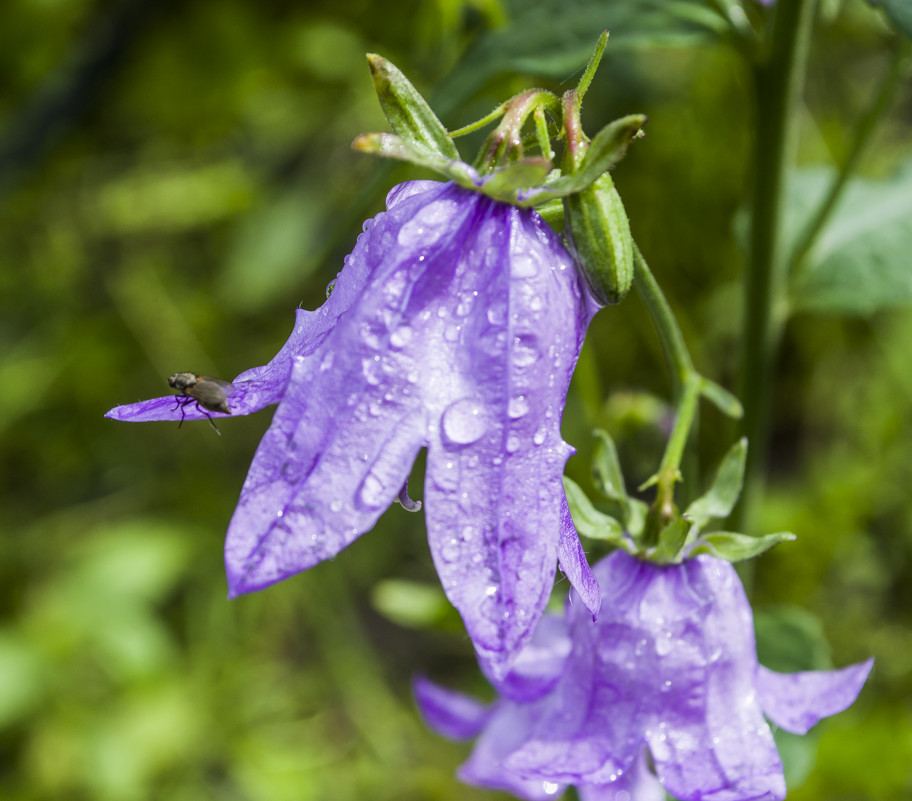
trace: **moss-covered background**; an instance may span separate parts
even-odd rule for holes
[[[295,306],[317,307],[361,228],[395,181],[416,174],[351,152],[348,143],[361,131],[386,129],[362,54],[376,51],[398,63],[454,128],[531,83],[561,91],[573,85],[600,30],[611,29],[608,51],[584,110],[589,131],[626,112],[648,113],[648,134],[614,172],[637,238],[681,320],[698,365],[708,375],[735,389],[741,312],[739,231],[750,178],[751,78],[736,51],[699,25],[671,15],[676,3],[641,0],[306,0],[125,0],[3,0],[0,10],[0,799],[136,801],[410,801],[495,798],[457,783],[451,775],[468,750],[425,731],[410,700],[409,677],[417,671],[459,687],[485,692],[459,621],[439,606],[421,518],[393,507],[379,525],[336,559],[261,593],[227,602],[220,547],[237,495],[270,411],[222,423],[220,438],[204,423],[126,425],[102,418],[112,405],[163,394],[171,372],[190,370],[228,377],[271,358],[290,331]],[[804,739],[782,741],[794,800],[894,800],[912,794],[912,370],[912,314],[903,306],[869,315],[796,315],[786,332],[776,389],[771,488],[754,522],[757,532],[793,530],[799,539],[763,557],[745,575],[758,608],[761,649],[781,665],[845,664],[875,655],[877,668],[857,704]],[[633,297],[594,322],[570,397],[563,435],[580,450],[568,468],[585,486],[596,424],[616,435],[631,485],[647,477],[661,450],[655,427],[668,386],[656,337],[640,302]],[[862,0],[824,2],[811,59],[799,159],[804,166],[839,162],[898,38]],[[912,93],[902,84],[860,167],[864,176],[884,178],[912,153]],[[711,466],[735,437],[735,427],[707,407],[702,415],[701,460]]]

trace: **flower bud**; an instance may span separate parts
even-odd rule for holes
[[[633,245],[628,218],[621,199],[609,174],[605,172],[589,187],[564,199],[567,229],[576,261],[596,298],[602,303],[614,304],[623,299],[631,287],[634,272]]]

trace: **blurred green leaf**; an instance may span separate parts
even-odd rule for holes
[[[700,537],[690,551],[689,556],[708,554],[733,563],[750,559],[763,553],[781,542],[796,540],[795,535],[789,532],[782,532],[759,536],[752,536],[738,533],[726,532],[714,532]]]
[[[907,0],[868,0],[869,4],[882,9],[893,24],[897,30],[909,37],[912,37],[912,4]]]
[[[818,312],[867,315],[883,308],[907,305],[912,301],[912,273],[907,264],[912,249],[912,160],[908,160],[891,178],[884,180],[857,178],[850,180],[826,227],[791,281],[790,294],[794,309]],[[791,183],[787,214],[792,222],[786,227],[794,239],[807,222],[833,178],[832,171],[815,169],[796,172]]]
[[[654,550],[654,554],[661,562],[666,563],[676,562],[691,530],[691,523],[685,517],[679,517],[663,528],[659,535],[659,541]]]
[[[583,491],[575,482],[565,476],[564,483],[568,505],[574,525],[580,535],[592,539],[607,541],[626,550],[630,550],[630,544],[624,536],[623,527],[616,519],[597,510]]]
[[[701,530],[711,519],[722,519],[730,514],[740,495],[743,482],[748,446],[746,438],[742,438],[730,448],[720,464],[709,490],[702,496],[693,501],[685,512],[685,516],[693,523],[696,531]]]
[[[754,625],[756,634],[758,658],[761,664],[778,672],[793,672],[831,669],[830,646],[825,636],[822,624],[818,616],[801,607],[790,605],[779,605],[771,607],[756,609],[754,613]]]
[[[439,585],[432,585],[400,579],[386,579],[377,583],[370,594],[373,605],[378,612],[399,625],[412,628],[429,628],[446,617],[452,608]]]

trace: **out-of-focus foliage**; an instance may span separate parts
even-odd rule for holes
[[[366,217],[378,210],[391,183],[414,174],[349,152],[354,135],[385,127],[362,54],[377,51],[400,66],[453,128],[474,119],[528,83],[560,91],[573,85],[601,29],[613,31],[601,70],[587,97],[583,119],[590,131],[625,113],[647,113],[647,133],[614,173],[638,241],[671,300],[702,372],[733,388],[741,301],[735,283],[742,269],[734,221],[750,186],[751,78],[702,3],[635,0],[411,0],[401,3],[198,0],[186,3],[8,0],[0,5],[0,413],[0,783],[4,799],[361,801],[481,798],[451,778],[466,750],[425,733],[409,698],[409,679],[419,671],[464,690],[482,687],[468,641],[429,593],[409,612],[410,581],[436,587],[420,516],[392,508],[376,529],[333,561],[259,594],[226,602],[221,541],[251,457],[271,415],[224,421],[220,438],[205,424],[118,424],[101,417],[110,406],[163,393],[169,373],[188,369],[227,377],[271,358],[290,330],[295,306],[317,307]],[[875,672],[856,707],[819,727],[810,746],[783,743],[794,799],[885,799],[912,793],[912,500],[911,311],[900,308],[846,319],[798,314],[786,332],[776,403],[772,490],[756,522],[756,532],[791,530],[799,537],[756,561],[753,576],[762,648],[791,669],[877,657]],[[579,451],[568,472],[591,495],[592,428],[609,430],[632,485],[654,471],[668,423],[667,381],[657,339],[634,297],[595,318],[571,393],[563,434]],[[802,167],[823,168],[844,158],[851,129],[887,64],[895,35],[863,0],[846,0],[816,31],[800,150]],[[909,204],[908,182],[877,189],[910,156],[910,94],[903,88],[875,139],[855,184],[873,203]],[[832,247],[830,280],[846,286],[876,248],[909,253],[897,236],[872,231],[865,247]],[[733,428],[707,405],[699,443],[703,465],[714,466],[732,442]],[[706,469],[687,491],[696,498],[712,476]],[[831,645],[799,635],[819,628]]]

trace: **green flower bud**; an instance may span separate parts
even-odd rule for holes
[[[633,242],[628,219],[621,199],[609,174],[605,172],[589,187],[564,199],[567,225],[566,229],[575,258],[596,298],[602,303],[615,304],[624,298],[631,287],[634,273]]]

